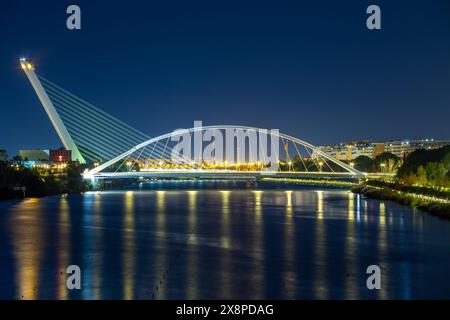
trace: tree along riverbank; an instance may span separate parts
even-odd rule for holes
[[[425,188],[406,186],[401,186],[381,181],[373,182],[365,182],[352,189],[353,192],[363,195],[369,198],[374,198],[382,200],[386,200],[395,201],[401,204],[417,208],[439,217],[447,219],[450,219],[450,195],[446,192],[438,190],[433,190],[429,188]]]
[[[29,197],[41,197],[59,194],[72,193],[78,193],[88,191],[91,187],[81,178],[80,169],[77,165],[68,165],[64,173],[54,174],[46,172],[40,172],[38,169],[26,168],[22,166],[0,161],[0,200],[19,199]]]

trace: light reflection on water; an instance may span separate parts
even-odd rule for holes
[[[191,276],[186,278],[186,289],[186,299],[191,300],[198,298],[198,248],[197,235],[198,231],[197,224],[197,203],[196,205],[197,195],[198,191],[194,190],[187,191],[188,195],[188,232],[187,255],[188,255],[187,262],[187,267],[186,274]]]
[[[123,237],[123,246],[122,250],[123,254],[123,261],[124,293],[124,300],[132,300],[134,297],[134,288],[135,266],[134,268],[135,260],[135,250],[134,239],[135,235],[134,214],[135,214],[134,207],[134,198],[133,191],[126,191],[125,194],[125,208],[123,216],[124,220]]]
[[[29,199],[19,202],[1,203],[0,225],[5,241],[0,242],[1,266],[0,284],[3,289],[0,298],[48,299],[176,299],[223,298],[335,299],[450,298],[450,286],[443,280],[449,268],[450,223],[394,203],[366,199],[344,190],[301,188],[278,190],[271,188],[245,190],[227,185],[221,190],[186,190],[180,189],[95,192],[72,196]],[[69,292],[66,288],[66,266],[77,263],[82,268],[82,290]],[[369,291],[366,287],[366,267],[371,264],[379,264],[382,270],[382,291]]]
[[[10,222],[9,226],[14,242],[12,243],[16,266],[16,272],[15,276],[16,286],[16,294],[13,298],[24,299],[36,299],[39,295],[39,284],[41,273],[41,267],[43,258],[45,243],[45,238],[43,237],[45,230],[45,226],[42,220],[42,201],[39,199],[26,199],[20,205],[20,211],[25,215],[16,216],[14,220]]]
[[[68,297],[68,291],[67,289],[65,273],[67,266],[71,264],[69,260],[71,247],[70,246],[70,210],[68,202],[66,198],[61,198],[60,202],[59,213],[58,215],[59,217],[58,240],[57,245],[58,249],[57,256],[57,271],[59,271],[59,274],[57,274],[58,286],[57,295],[57,299],[62,300],[66,300]]]

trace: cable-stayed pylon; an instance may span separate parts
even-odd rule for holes
[[[32,63],[24,59],[20,60],[21,65],[32,85],[39,99],[66,149],[72,150],[72,160],[77,160],[81,163],[100,161],[106,161],[149,139],[150,137],[71,93],[52,82],[35,73],[35,69]],[[163,151],[161,146],[156,146],[152,153],[154,157],[162,156]]]

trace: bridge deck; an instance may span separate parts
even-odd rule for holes
[[[97,179],[125,179],[154,178],[187,179],[255,179],[267,177],[286,178],[290,178],[341,179],[359,179],[364,177],[364,175],[360,176],[349,172],[285,172],[263,171],[252,171],[214,170],[160,170],[156,170],[152,171],[128,172],[101,172],[94,175],[93,177]]]

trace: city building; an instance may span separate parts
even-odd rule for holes
[[[373,150],[372,157],[374,158],[385,152],[385,143],[383,142],[374,142],[373,144],[372,142]]]
[[[19,150],[18,156],[19,155],[23,161],[44,161],[49,160],[49,151],[47,150],[32,149],[30,150]]]
[[[429,150],[437,149],[450,144],[450,140],[446,140],[423,139],[421,139],[423,140],[410,140],[394,141],[390,141],[385,143],[385,151],[393,154],[399,157],[403,157],[407,155],[416,150],[422,149]]]
[[[0,161],[6,161],[7,159],[7,151],[4,149],[0,149]]]
[[[52,162],[67,162],[71,161],[72,157],[72,155],[71,150],[67,150],[63,148],[55,150],[50,150],[49,155],[49,160]]]
[[[364,156],[373,157],[373,146],[367,141],[362,141],[358,142],[354,141],[349,143],[343,143],[336,145],[331,145],[319,146],[319,150],[326,152],[332,156],[339,160],[346,161],[350,161],[360,156]]]
[[[421,140],[396,140],[384,142],[355,141],[333,145],[318,146],[320,150],[326,152],[337,159],[345,161],[351,161],[360,156],[366,156],[372,158],[374,158],[385,152],[389,152],[401,158],[406,156],[416,150],[423,149],[430,150],[440,148],[447,145],[450,145],[450,140],[444,140],[425,139]]]

